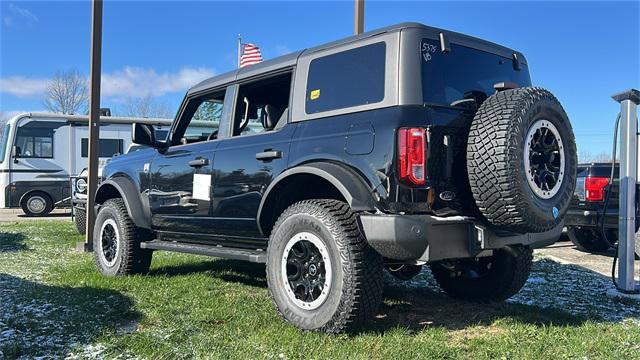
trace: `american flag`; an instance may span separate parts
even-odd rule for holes
[[[240,68],[247,66],[257,64],[263,60],[259,47],[253,44],[248,43],[246,44],[242,44],[242,50],[243,48],[242,54],[240,58]]]

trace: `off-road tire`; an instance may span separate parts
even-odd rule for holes
[[[405,281],[411,280],[421,272],[423,267],[422,265],[400,264],[390,264],[385,266],[385,270],[391,275],[400,280]]]
[[[605,239],[602,233],[599,229],[587,228],[581,228],[569,226],[567,228],[567,235],[571,241],[579,251],[594,253],[607,251],[615,245],[615,241],[617,241],[617,235],[615,231],[610,229],[605,229],[608,239]],[[608,241],[613,240],[613,244]]]
[[[74,213],[74,223],[79,234],[84,235],[86,232],[86,213],[84,209],[75,208],[73,209]]]
[[[41,217],[46,216],[53,210],[54,206],[53,200],[51,198],[47,193],[40,191],[33,191],[23,196],[20,202],[21,207],[26,216],[31,217]],[[40,212],[34,212],[29,209],[28,202],[34,197],[40,197],[45,203],[44,209]]]
[[[483,276],[473,277],[468,276],[464,271],[470,267],[460,266],[454,272],[450,267],[452,262],[438,262],[430,265],[433,276],[441,288],[451,297],[463,300],[487,302],[488,301],[500,301],[505,300],[517,293],[525,284],[529,276],[533,258],[531,249],[519,246],[514,247],[508,247],[496,250],[491,258],[479,258],[479,261],[491,261],[491,265]]]
[[[152,251],[140,248],[140,243],[151,239],[152,235],[148,230],[139,228],[135,226],[128,213],[124,202],[120,197],[108,200],[101,206],[96,218],[93,236],[93,245],[96,264],[99,272],[106,276],[119,276],[133,274],[139,274],[148,272],[151,263],[152,255]],[[114,264],[109,266],[103,257],[101,243],[101,230],[103,225],[108,219],[112,219],[117,226],[117,231],[119,235],[119,242]]]
[[[360,232],[357,223],[356,215],[345,202],[327,199],[302,201],[291,205],[281,214],[272,231],[267,251],[267,276],[268,288],[274,305],[280,316],[301,329],[318,331],[335,334],[355,329],[374,316],[382,300],[383,288],[383,260],[380,254],[371,248]],[[331,261],[332,279],[326,299],[318,308],[311,310],[303,309],[294,303],[286,293],[288,285],[281,274],[282,262],[286,243],[299,232],[309,232],[318,237],[327,249]]]
[[[547,90],[535,87],[529,87],[502,91],[492,95],[481,105],[472,122],[467,147],[467,166],[470,188],[478,210],[489,224],[507,230],[522,233],[549,231],[560,223],[568,208],[575,188],[577,159],[575,141],[571,125],[564,110],[556,98]],[[526,137],[532,125],[542,119],[547,120],[556,127],[562,140],[565,160],[564,177],[561,181],[557,193],[547,200],[537,196],[528,183],[525,168],[524,149],[528,146]]]

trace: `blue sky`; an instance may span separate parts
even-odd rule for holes
[[[623,89],[640,87],[640,2],[541,2],[456,2],[423,2],[367,1],[365,8],[365,31],[404,21],[415,21],[476,36],[520,50],[528,57],[533,84],[551,89],[562,102],[572,121],[580,151],[595,154],[610,150],[613,122],[619,107],[609,96]],[[353,1],[317,2],[140,2],[106,1],[104,8],[103,81],[102,106],[118,108],[126,97],[152,95],[176,110],[187,88],[203,78],[234,69],[236,62],[236,36],[241,32],[244,40],[257,44],[266,59],[351,35],[353,28]],[[47,80],[60,70],[76,69],[88,75],[90,44],[90,2],[44,2],[0,1],[0,110],[6,114],[15,111],[42,110],[42,92]]]

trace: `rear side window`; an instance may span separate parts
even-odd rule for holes
[[[108,158],[114,155],[124,153],[124,143],[122,139],[99,139],[99,157]],[[88,157],[88,138],[81,138],[81,157],[86,158]]]
[[[345,51],[312,60],[309,67],[309,72],[307,81],[305,111],[309,114],[380,102],[384,99],[385,77],[385,61],[386,47],[384,42],[381,42]]]

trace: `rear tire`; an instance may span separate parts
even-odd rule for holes
[[[599,229],[571,227],[567,227],[567,234],[569,238],[579,251],[595,253],[609,250],[615,244],[611,244],[608,240],[609,239],[617,240],[617,237],[614,231],[609,229],[605,229],[606,234],[608,239],[606,240]]]
[[[147,230],[136,227],[128,214],[124,201],[120,198],[108,199],[101,207],[97,215],[93,235],[93,242],[96,264],[99,272],[106,276],[118,276],[144,273],[148,272],[152,257],[152,251],[140,248],[140,243],[151,239],[153,235]]]
[[[268,288],[275,306],[281,317],[301,329],[337,333],[351,330],[361,325],[374,316],[382,299],[383,280],[382,276],[383,266],[382,257],[370,247],[359,231],[355,214],[346,203],[335,200],[307,200],[293,204],[283,212],[273,228],[267,251],[267,274]]]
[[[529,275],[533,258],[531,249],[519,246],[514,247],[507,247],[495,250],[492,256],[480,258],[438,262],[430,265],[434,277],[442,290],[452,297],[463,300],[480,301],[503,301],[517,293],[525,284]]]
[[[423,267],[422,265],[400,264],[389,264],[384,266],[389,274],[400,280],[405,281],[411,280],[421,272]]]
[[[48,215],[52,211],[54,206],[53,202],[51,198],[47,193],[40,191],[34,191],[27,194],[21,199],[20,205],[23,211],[27,216],[32,217],[40,217]]]
[[[74,222],[76,227],[79,234],[84,235],[86,232],[86,213],[84,209],[75,208],[73,209],[74,213]]]

